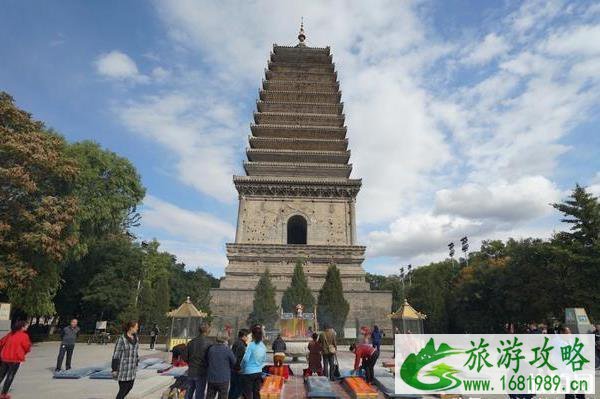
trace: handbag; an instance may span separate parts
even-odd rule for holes
[[[334,362],[333,375],[334,377],[339,379],[341,376],[341,374],[339,368],[339,364],[337,359],[337,355],[334,355]]]
[[[335,345],[331,344],[328,343],[326,332],[323,332],[323,337],[329,354],[335,354],[337,349],[336,349]]]

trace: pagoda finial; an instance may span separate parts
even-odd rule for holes
[[[301,17],[301,21],[300,30],[298,36],[299,44],[300,46],[304,46],[305,45],[304,40],[305,42],[306,36],[304,30],[303,21],[303,17]]]

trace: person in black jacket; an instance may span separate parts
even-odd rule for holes
[[[237,399],[241,396],[243,389],[240,372],[241,368],[241,362],[244,356],[246,349],[246,347],[251,338],[250,331],[247,329],[241,329],[238,333],[238,337],[232,346],[232,351],[236,359],[236,362],[232,370],[231,375],[230,386],[228,398],[231,399]]]
[[[285,342],[282,338],[281,335],[278,335],[272,344],[272,349],[274,353],[273,356],[274,365],[277,366],[281,366],[285,357],[286,346]]]
[[[231,374],[237,359],[227,344],[227,335],[224,333],[218,333],[216,340],[216,344],[210,346],[207,350],[207,390],[206,399],[215,399],[218,393],[219,399],[226,399],[228,396],[228,392]]]
[[[206,336],[209,330],[209,326],[203,322],[199,329],[199,335],[187,344],[186,355],[185,357],[188,364],[188,374],[189,388],[186,393],[185,399],[204,399],[207,380],[207,375],[206,352],[209,346],[212,344]]]

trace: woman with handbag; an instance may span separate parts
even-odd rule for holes
[[[118,380],[119,390],[116,399],[124,399],[133,387],[136,375],[136,372],[139,360],[138,349],[139,351],[139,342],[137,334],[138,330],[138,323],[135,321],[130,321],[125,325],[124,332],[117,340],[114,351],[111,365],[113,377]]]
[[[330,382],[334,380],[334,373],[336,362],[336,354],[337,350],[336,337],[336,332],[330,325],[326,325],[324,331],[320,335],[318,341],[321,346],[323,350],[323,355],[324,375],[329,378]]]

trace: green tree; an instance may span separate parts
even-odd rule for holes
[[[308,285],[307,279],[304,273],[302,260],[298,260],[295,265],[293,274],[290,286],[285,291],[282,297],[282,303],[281,305],[284,312],[294,312],[297,304],[302,304],[307,312],[312,312],[315,304],[315,299]]]
[[[72,192],[77,173],[77,163],[65,155],[66,142],[63,138],[45,128],[42,122],[33,120],[30,115],[15,106],[13,98],[4,92],[0,92],[0,294],[6,297],[17,307],[32,315],[48,315],[53,313],[52,299],[58,285],[60,265],[71,256],[78,239],[75,218],[78,208],[78,201]]]
[[[248,322],[250,325],[259,324],[264,325],[268,328],[273,328],[273,327],[279,316],[278,309],[275,299],[275,288],[271,281],[269,269],[267,268],[260,278],[255,289],[253,304],[253,309],[248,318]]]
[[[93,261],[96,255],[90,256],[88,253],[98,246],[103,247],[102,241],[112,240],[111,236],[130,235],[127,229],[137,224],[139,217],[135,208],[143,198],[145,192],[138,173],[128,160],[102,148],[96,143],[86,141],[67,146],[66,151],[77,163],[79,172],[75,181],[73,192],[80,205],[76,214],[80,243],[77,248],[77,256],[72,257],[64,267],[61,284],[55,299],[57,311],[61,318],[82,317],[82,293],[87,287],[94,274],[101,271]],[[91,260],[85,258],[91,256]]]
[[[140,245],[131,242],[130,238],[124,235],[117,235],[97,243],[86,259],[86,264],[100,265],[96,272],[91,274],[90,280],[82,289],[82,309],[84,313],[93,319],[100,319],[124,321],[139,316],[138,308],[135,302],[139,300],[140,291],[137,284],[144,280],[143,258],[144,254]]]
[[[317,318],[321,329],[326,325],[330,325],[338,332],[342,332],[349,310],[349,304],[344,297],[342,283],[339,269],[333,264],[328,267],[324,284],[319,292],[317,303]]]
[[[563,238],[575,240],[586,246],[594,245],[600,238],[600,205],[597,198],[577,184],[569,198],[561,203],[555,203],[551,205],[565,215],[561,221],[572,225],[570,229],[572,233],[563,232],[559,235]]]
[[[600,292],[600,242],[600,203],[597,198],[577,184],[569,198],[561,203],[552,205],[564,215],[562,221],[571,225],[570,232],[560,232],[553,237],[552,243],[556,250],[569,260],[563,269],[570,275],[569,282],[571,286],[577,288],[564,293],[569,295],[569,302],[564,305],[571,307],[585,307],[593,319],[600,320],[600,301],[598,301],[598,292]]]
[[[209,314],[210,316],[210,289],[219,287],[219,280],[201,268],[194,270],[185,270],[185,265],[182,263],[177,263],[172,266],[170,282],[170,306],[173,310],[182,304],[188,295],[197,308]]]
[[[451,296],[452,283],[454,274],[453,265],[448,259],[447,261],[433,263],[424,267],[416,268],[412,272],[412,284],[407,289],[407,296],[410,302],[414,307],[428,316],[426,320],[425,324],[429,332],[434,333],[448,332],[450,325],[450,311],[449,300]]]
[[[175,262],[174,256],[167,252],[159,252],[159,245],[158,241],[154,240],[148,243],[142,242],[143,258],[142,257],[143,276],[141,280],[141,288],[138,301],[139,317],[141,323],[147,327],[155,323],[164,325],[166,321],[166,314],[169,310],[170,297],[169,282],[173,266]]]
[[[114,234],[127,232],[129,228],[139,226],[140,216],[136,208],[145,196],[145,189],[142,185],[140,176],[129,160],[101,147],[96,143],[89,141],[84,141],[69,145],[66,152],[77,161],[79,172],[76,179],[74,193],[77,197],[80,205],[77,217],[80,234],[84,242],[100,238],[108,234]]]

